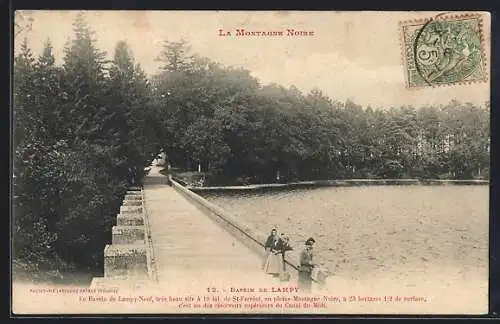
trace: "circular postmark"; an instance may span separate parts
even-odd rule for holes
[[[476,20],[464,19],[445,18],[437,16],[422,26],[418,31],[414,39],[413,50],[413,54],[416,68],[420,76],[429,84],[446,84],[459,82],[464,80],[482,68],[482,60],[480,26]]]

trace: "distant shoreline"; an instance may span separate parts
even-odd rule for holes
[[[385,185],[489,185],[489,180],[451,180],[429,179],[346,179],[344,180],[327,180],[305,181],[285,183],[255,184],[251,185],[229,186],[209,186],[203,187],[186,185],[186,188],[193,191],[205,191],[228,190],[251,190],[273,188],[313,187],[339,187]]]

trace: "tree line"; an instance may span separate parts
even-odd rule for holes
[[[200,165],[212,184],[236,184],[269,182],[286,181],[343,178],[439,178],[456,179],[489,177],[489,102],[481,106],[453,101],[444,106],[413,107],[408,105],[383,110],[360,106],[351,101],[341,102],[328,97],[319,88],[305,94],[294,87],[286,88],[277,84],[263,85],[248,70],[229,67],[192,53],[186,41],[165,41],[158,59],[162,63],[159,72],[148,78],[124,41],[117,41],[112,59],[107,61],[105,53],[97,48],[94,34],[81,14],[74,21],[72,40],[66,44],[62,66],[56,65],[49,39],[39,57],[34,56],[25,39],[14,61],[13,105],[14,125],[14,183],[13,248],[14,272],[25,272],[44,280],[49,269],[64,273],[79,271],[99,274],[102,270],[104,245],[111,239],[111,229],[128,186],[140,183],[145,174],[144,169],[160,151],[166,151],[170,165],[191,172]]]
[[[13,249],[14,273],[31,273],[34,279],[46,280],[49,272],[54,280],[72,272],[97,273],[102,272],[104,244],[110,241],[111,233],[122,200],[128,187],[139,184],[144,174],[144,167],[150,164],[157,150],[150,127],[152,117],[145,108],[150,90],[145,74],[139,65],[135,63],[126,42],[117,42],[112,60],[105,60],[105,53],[97,48],[93,33],[80,14],[74,21],[74,36],[65,48],[63,66],[56,66],[50,39],[45,44],[43,53],[35,58],[25,39],[15,58],[13,76],[14,154],[14,178]]]
[[[360,106],[351,101],[341,102],[328,97],[319,88],[304,94],[292,85],[289,89],[276,84],[262,86],[249,70],[225,67],[206,58],[190,53],[189,43],[182,41],[166,42],[159,58],[163,64],[160,71],[153,77],[153,109],[157,110],[160,142],[172,165],[194,172],[199,164],[208,174],[207,181],[216,184],[262,183],[284,181],[347,178],[396,178],[487,179],[489,175],[489,102],[479,105],[454,101],[444,106],[414,107],[410,105],[380,109]]]

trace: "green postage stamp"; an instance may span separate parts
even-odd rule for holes
[[[429,19],[408,21],[401,23],[404,66],[406,75],[406,85],[410,88],[418,88],[432,86],[448,85],[487,81],[488,76],[484,46],[483,23],[481,14],[443,14]]]

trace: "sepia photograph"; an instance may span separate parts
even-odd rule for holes
[[[490,164],[490,80],[491,18],[489,12],[373,11],[235,11],[15,10],[13,23],[12,82],[11,266],[12,310],[13,315],[102,314],[244,314],[248,315],[365,314],[480,315],[488,313]]]

